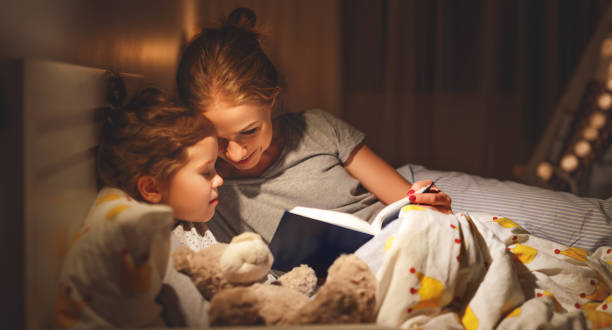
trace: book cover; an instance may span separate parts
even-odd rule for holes
[[[311,267],[319,278],[326,277],[328,268],[343,253],[352,253],[374,236],[373,234],[347,228],[294,213],[286,210],[269,246],[274,258],[272,269],[286,272],[299,265],[306,264]]]

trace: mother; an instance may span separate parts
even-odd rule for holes
[[[364,144],[364,134],[342,121],[321,110],[312,110],[300,113],[284,112],[279,100],[282,90],[278,72],[262,49],[259,34],[255,28],[256,16],[250,9],[240,8],[233,11],[220,27],[205,29],[189,43],[181,58],[177,75],[179,95],[187,105],[202,112],[217,128],[219,139],[219,157],[217,168],[226,183],[219,189],[220,197],[216,215],[208,225],[219,240],[226,241],[244,231],[255,231],[269,242],[284,211],[298,205],[335,210],[354,214],[369,221],[383,206],[410,194],[412,202],[426,204],[445,213],[451,213],[451,201],[448,195],[434,187],[431,193],[414,194],[415,190],[429,184],[429,180],[420,181],[412,185]]]

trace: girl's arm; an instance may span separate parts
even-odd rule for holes
[[[412,184],[403,177],[393,168],[363,143],[355,148],[344,165],[345,169],[380,200],[385,204],[389,204],[406,196],[411,190],[414,192],[432,182],[429,180],[420,181]],[[451,200],[448,195],[434,187],[431,193],[415,194],[413,203],[430,205],[437,210],[446,213],[451,213]]]

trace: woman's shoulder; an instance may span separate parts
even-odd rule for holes
[[[316,108],[298,112],[287,112],[280,116],[284,121],[298,123],[306,127],[310,126],[319,128],[323,125],[324,126],[335,126],[340,119],[336,117],[330,113],[322,109]]]
[[[324,119],[329,121],[331,119],[337,120],[339,119],[324,109],[315,108],[313,109],[309,109],[303,112],[304,117],[307,118],[320,119]]]
[[[285,135],[288,136],[292,135],[297,136],[299,141],[303,141],[305,137],[320,146],[323,145],[327,147],[332,146],[342,146],[342,149],[347,148],[352,149],[355,143],[361,143],[364,137],[364,134],[348,123],[328,112],[322,109],[317,108],[290,114],[282,125],[287,128]]]
[[[333,117],[335,116],[325,110],[320,108],[311,108],[313,109],[308,109],[300,111],[288,111],[283,113],[278,117],[281,118],[308,118],[329,117]]]

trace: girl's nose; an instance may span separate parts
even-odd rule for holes
[[[217,188],[217,187],[221,186],[224,182],[222,177],[218,174],[216,174],[213,179],[213,187]]]
[[[242,160],[245,155],[246,157],[246,147],[242,146],[242,145],[234,141],[229,141],[226,150],[226,155],[231,161],[238,162]]]

